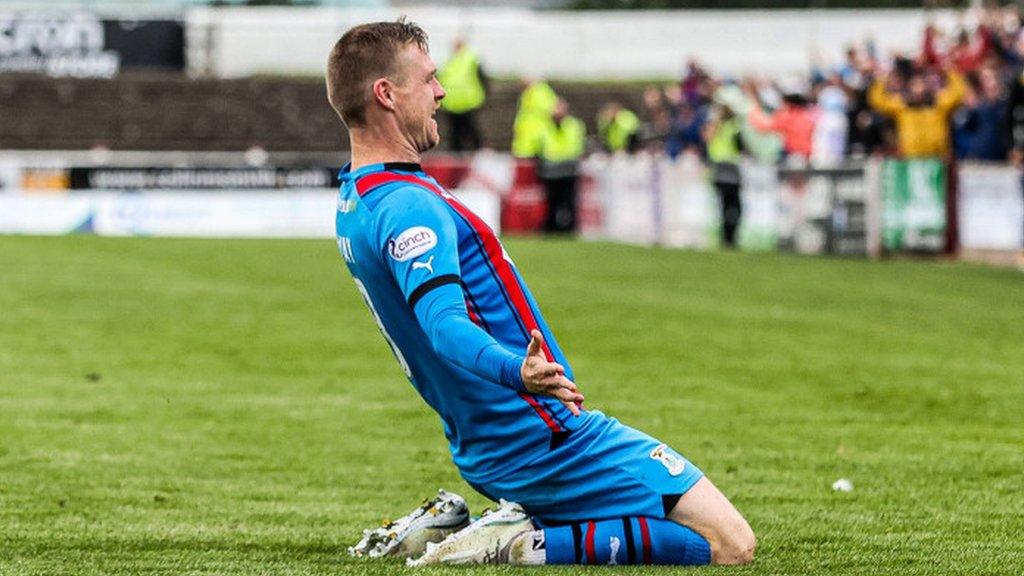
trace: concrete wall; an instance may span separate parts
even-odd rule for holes
[[[29,75],[5,77],[0,84],[0,101],[4,102],[4,113],[0,115],[0,149],[26,149],[87,150],[97,145],[117,150],[244,150],[255,144],[271,151],[335,151],[348,149],[348,136],[327,102],[325,86],[321,79],[263,78],[215,79],[190,79],[178,74],[130,74],[111,79],[55,79]],[[596,129],[595,119],[599,106],[613,99],[639,109],[642,88],[631,86],[592,86],[554,83],[554,88],[568,100],[574,113],[587,122],[592,135]],[[479,118],[486,146],[507,151],[519,94],[516,83],[497,82]],[[447,147],[448,117],[439,115],[443,149]]]
[[[242,8],[199,8],[188,11],[189,60],[194,73],[208,72],[231,78],[258,73],[321,74],[330,47],[345,29],[360,22],[393,19],[404,12],[431,34],[433,55],[439,62],[447,56],[452,40],[461,33],[477,48],[490,71],[499,75],[530,75],[571,79],[676,78],[687,55],[696,55],[715,70],[732,73],[782,74],[806,71],[812,47],[830,62],[840,59],[845,45],[873,36],[882,50],[917,50],[927,16],[923,10],[644,11],[585,12],[533,11],[516,8],[454,8],[437,6],[394,10]],[[945,10],[932,15],[940,24],[952,28],[957,15]]]

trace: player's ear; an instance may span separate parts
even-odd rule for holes
[[[386,109],[393,111],[395,110],[394,91],[394,85],[386,78],[379,78],[373,83],[372,88],[374,100]]]

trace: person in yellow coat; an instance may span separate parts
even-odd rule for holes
[[[547,232],[572,233],[576,227],[576,195],[579,172],[579,162],[585,151],[586,135],[586,127],[582,121],[568,114],[568,106],[565,100],[558,99],[551,118],[546,124],[540,135],[538,174],[544,186],[548,204],[548,213],[545,226]]]
[[[962,100],[965,90],[964,78],[958,73],[951,70],[946,72],[946,82],[944,87],[936,91],[930,90],[925,75],[920,72],[913,72],[907,77],[905,94],[890,92],[887,88],[888,78],[877,78],[869,90],[868,97],[869,104],[879,112],[893,118],[896,126],[898,151],[903,157],[946,157],[950,150],[950,116]]]
[[[489,82],[478,56],[461,38],[454,43],[452,55],[438,73],[438,80],[446,92],[446,96],[441,103],[442,109],[447,113],[450,123],[450,133],[449,146],[454,152],[475,151],[481,147],[482,140],[475,113],[485,104],[489,86]]]
[[[524,79],[520,81],[523,89],[520,98],[513,129],[512,154],[519,158],[537,158],[541,150],[541,138],[550,123],[558,98],[551,86],[543,81],[535,81]]]
[[[603,106],[598,115],[597,122],[602,147],[608,152],[617,152],[624,151],[632,153],[638,149],[638,134],[640,127],[640,121],[636,114],[618,102],[611,102]]]

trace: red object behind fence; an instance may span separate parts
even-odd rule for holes
[[[547,203],[543,188],[538,176],[535,161],[517,158],[510,189],[501,192],[501,228],[503,233],[533,233],[542,231],[547,213]],[[437,155],[424,158],[422,163],[424,170],[448,190],[456,191],[471,172],[471,162],[465,157]],[[583,234],[600,230],[602,211],[594,179],[582,174],[579,180],[577,198],[578,232]]]
[[[542,186],[538,178],[535,162],[527,160],[517,160],[511,189],[507,195],[502,198],[502,206],[501,219],[503,232],[539,232],[543,227],[547,211],[547,205]]]

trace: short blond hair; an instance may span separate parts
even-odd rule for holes
[[[408,22],[403,17],[394,22],[377,22],[358,25],[348,30],[335,44],[328,59],[326,76],[328,100],[343,122],[348,126],[365,124],[365,111],[371,100],[372,85],[378,78],[394,75],[398,55],[407,45],[414,44],[424,51],[428,52],[428,37],[424,30],[414,23]]]

